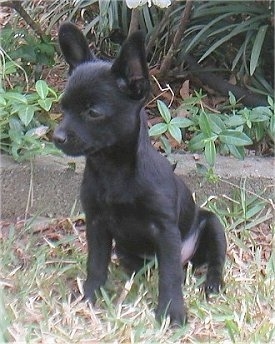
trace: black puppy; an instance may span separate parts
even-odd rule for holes
[[[125,41],[117,58],[111,63],[96,59],[91,52],[83,34],[72,23],[65,23],[60,27],[59,38],[61,49],[70,68],[70,77],[61,101],[64,117],[54,134],[55,145],[71,156],[86,155],[86,165],[81,190],[81,200],[86,216],[88,249],[87,278],[84,287],[85,297],[95,302],[95,293],[106,281],[112,246],[112,240],[115,240],[117,254],[124,266],[131,272],[139,270],[144,264],[144,259],[157,256],[159,268],[159,293],[156,314],[158,320],[165,314],[170,316],[172,322],[182,324],[186,319],[182,292],[183,268],[190,260],[194,267],[207,263],[208,267],[205,288],[206,295],[212,292],[218,292],[222,284],[222,275],[225,258],[226,242],[223,228],[215,215],[197,207],[194,203],[190,192],[181,179],[174,174],[169,162],[152,147],[149,138],[145,111],[143,107],[149,92],[149,78],[146,60],[143,35],[139,32],[134,33]]]

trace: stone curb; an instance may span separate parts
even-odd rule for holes
[[[27,213],[34,215],[56,217],[68,217],[77,214],[81,209],[79,198],[79,191],[84,165],[84,158],[37,157],[32,165],[30,162],[18,163],[14,162],[10,157],[2,154],[0,162],[1,190],[1,218],[13,220]],[[221,180],[215,184],[203,180],[202,176],[197,173],[195,160],[193,154],[176,154],[171,157],[173,163],[177,161],[176,173],[183,178],[189,187],[194,193],[199,204],[203,203],[211,196],[231,195],[233,191],[240,186],[241,180],[245,180],[245,189],[258,195],[265,191],[265,197],[272,199],[274,187],[274,158],[247,157],[243,162],[230,157],[218,157],[215,170]],[[203,158],[197,155],[198,163],[203,163]]]

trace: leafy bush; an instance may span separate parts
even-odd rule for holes
[[[211,57],[211,68],[222,73],[233,73],[238,83],[255,92],[267,95],[273,95],[273,64],[269,63],[274,60],[274,30],[273,26],[274,2],[270,1],[246,1],[240,2],[219,0],[217,1],[194,1],[191,16],[174,59],[175,66],[181,66],[186,54],[190,54],[200,62],[206,62]],[[105,39],[115,28],[120,30],[127,35],[131,17],[131,13],[127,7],[126,1],[96,0],[68,0],[61,3],[57,1],[51,4],[51,10],[48,15],[42,18],[52,25],[65,15],[69,20],[73,20],[81,14],[85,18],[84,27],[84,32],[93,32],[99,42],[106,43]],[[166,14],[167,9],[162,9],[153,5],[149,7],[147,1],[131,1],[134,5],[143,4],[138,7],[139,13],[138,21],[142,30],[148,33],[148,38],[156,34],[151,55],[152,64],[159,63],[167,51],[178,29],[181,17],[186,5],[185,1],[179,1],[174,4],[168,17],[162,21]]]
[[[40,155],[52,153],[57,153],[56,149],[48,139],[47,134],[52,127],[54,122],[50,119],[49,113],[53,104],[58,101],[58,96],[54,90],[48,86],[46,82],[42,80],[38,80],[35,85],[35,89],[31,92],[23,92],[19,89],[10,89],[0,88],[0,124],[1,150],[11,154],[15,160],[19,160],[30,159],[36,155]],[[2,65],[1,71],[4,76],[17,71],[18,66],[11,61]]]
[[[191,53],[198,57],[200,62],[211,56],[216,62],[218,67],[223,66],[230,72],[234,72],[237,78],[250,89],[257,92],[269,95],[273,95],[272,82],[273,84],[273,73],[269,68],[274,68],[269,62],[274,60],[274,46],[272,18],[274,14],[274,2],[268,1],[245,1],[241,2],[231,1],[207,1],[209,2],[196,1],[194,5],[192,17],[181,46],[181,52],[179,55],[179,59],[183,58],[185,53]]]
[[[50,36],[43,36],[43,38],[37,37],[35,34],[24,28],[15,28],[9,25],[1,30],[1,37],[0,41],[2,50],[14,61],[20,61],[20,65],[29,73],[36,72],[39,70],[36,66],[42,65],[51,66],[54,64],[55,46]]]
[[[118,29],[122,35],[128,33],[132,13],[127,6],[126,1],[96,0],[69,0],[38,3],[28,0],[21,3],[27,13],[31,13],[33,20],[40,28],[37,32],[33,24],[31,31],[18,24],[18,16],[13,16],[2,31],[1,40],[2,48],[10,59],[5,59],[2,70],[2,78],[8,78],[12,90],[0,89],[2,135],[1,144],[3,149],[13,154],[16,159],[22,159],[35,154],[42,149],[41,142],[50,148],[47,132],[53,124],[49,115],[50,106],[58,99],[56,93],[43,82],[39,80],[32,92],[18,86],[18,75],[23,72],[26,78],[30,75],[41,76],[37,71],[36,65],[52,65],[54,61],[55,45],[50,36],[55,25],[62,20],[81,21],[84,25],[84,32],[91,36],[100,53],[114,55],[118,47],[109,39],[113,30]],[[269,62],[274,60],[272,15],[274,11],[273,3],[269,0],[238,3],[234,1],[195,1],[179,47],[174,53],[172,67],[177,71],[182,71],[182,62],[187,54],[220,72],[233,74],[237,82],[258,93],[273,95],[273,65]],[[268,97],[269,107],[246,108],[240,109],[236,106],[236,100],[232,94],[229,97],[231,113],[215,114],[205,110],[201,101],[203,95],[196,92],[194,96],[184,100],[181,106],[190,113],[188,118],[176,117],[177,111],[171,112],[162,101],[158,101],[157,105],[163,121],[150,128],[150,135],[159,137],[167,153],[172,152],[168,137],[172,136],[177,142],[181,142],[185,132],[191,133],[191,139],[188,145],[189,149],[204,151],[209,166],[213,166],[217,152],[224,154],[232,154],[239,158],[244,158],[244,146],[259,142],[267,136],[274,138],[274,107],[272,98]],[[177,32],[183,12],[186,7],[186,2],[173,2],[171,6],[165,10],[153,5],[148,7],[148,1],[131,1],[131,3],[144,3],[138,9],[138,22],[143,31],[147,32],[151,64],[160,63],[167,52]],[[13,88],[15,79],[17,87]],[[152,0],[152,4],[160,2]]]
[[[169,108],[161,101],[157,101],[159,111],[164,122],[156,124],[150,128],[149,132],[150,136],[161,136],[161,140],[164,149],[167,154],[172,152],[165,135],[169,134],[180,143],[182,140],[182,135],[181,128],[188,128],[193,134],[188,146],[189,150],[196,152],[203,151],[207,162],[210,168],[214,168],[217,152],[224,154],[231,154],[239,159],[244,159],[245,155],[245,147],[261,141],[265,135],[269,135],[273,139],[275,135],[275,123],[274,104],[270,96],[268,99],[269,107],[258,107],[251,109],[246,108],[235,110],[234,108],[237,103],[233,94],[230,94],[229,99],[232,109],[232,113],[228,114],[224,113],[212,113],[204,109],[201,101],[204,96],[201,93],[195,92],[195,96],[185,99],[176,112],[182,109],[188,110],[189,118],[176,117],[172,118]]]

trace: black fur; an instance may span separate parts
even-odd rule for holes
[[[183,324],[186,318],[182,292],[183,266],[190,260],[196,267],[206,263],[208,267],[205,288],[206,295],[212,292],[218,292],[222,284],[222,275],[225,258],[226,242],[223,228],[215,215],[196,206],[188,189],[181,179],[175,175],[169,162],[152,147],[148,135],[146,115],[143,107],[149,92],[149,79],[144,47],[144,39],[141,32],[134,33],[124,42],[119,55],[112,64],[94,58],[82,33],[72,23],[65,23],[60,27],[59,40],[63,54],[70,67],[71,74],[61,101],[64,117],[54,134],[54,140],[57,146],[71,156],[86,155],[86,165],[81,190],[81,200],[85,212],[87,226],[86,233],[88,244],[87,279],[84,286],[85,296],[95,302],[95,293],[106,281],[112,246],[112,239],[116,244],[116,251],[123,265],[131,272],[139,270],[144,265],[144,259],[157,255],[159,270],[159,294],[156,315],[158,320],[166,314],[170,316],[172,322]]]

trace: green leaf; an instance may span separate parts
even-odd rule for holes
[[[205,137],[210,137],[212,136],[212,132],[211,127],[209,121],[208,115],[203,111],[202,111],[199,118],[199,124],[201,131],[207,136]]]
[[[246,125],[247,125],[250,130],[252,126],[252,123],[249,119],[246,121]]]
[[[250,118],[251,109],[249,109],[245,107],[245,108],[242,109],[238,111],[238,114],[242,115],[242,117],[246,119],[246,120]]]
[[[162,101],[161,100],[157,100],[157,106],[160,113],[162,117],[166,123],[169,123],[171,119],[171,116],[170,111],[166,104]]]
[[[193,121],[187,118],[180,117],[177,117],[173,118],[170,122],[170,124],[172,124],[178,127],[179,128],[186,128],[192,125],[194,125]]]
[[[35,111],[35,110],[34,106],[29,105],[27,106],[22,107],[21,111],[18,112],[18,116],[25,126],[28,126],[31,121],[32,121]]]
[[[210,141],[216,142],[215,141],[217,140],[218,136],[219,135],[214,134],[212,135],[211,136],[204,139],[205,144],[206,143]]]
[[[197,35],[195,36],[185,49],[186,53],[188,52],[196,46],[202,41],[202,38],[205,39],[207,38],[207,30],[211,29],[210,30],[210,33],[213,29],[213,26],[218,22],[231,15],[231,13],[228,13],[228,12],[220,16],[216,17],[206,25],[203,25],[201,31],[200,29]]]
[[[268,121],[270,117],[272,114],[271,110],[267,107],[261,106],[254,108],[251,110],[250,117],[249,117],[252,122],[261,122]]]
[[[273,101],[272,97],[268,96],[267,101],[268,99],[268,104],[270,105],[271,109],[274,109],[274,99]]]
[[[234,145],[227,145],[231,154],[238,159],[243,160],[245,156],[244,147],[242,146],[238,146],[238,147]]]
[[[167,155],[170,155],[172,151],[172,148],[169,141],[165,136],[161,136],[160,139],[161,142],[164,150]]]
[[[256,24],[254,23],[258,21],[262,18],[266,18],[266,15],[260,15],[256,18],[254,18],[237,24],[235,29],[231,30],[227,35],[223,35],[222,38],[217,41],[213,44],[211,46],[203,55],[198,62],[199,63],[202,61],[220,46],[226,42],[227,42],[233,37],[240,34],[251,30],[255,28],[257,28],[257,22]]]
[[[40,99],[39,98],[38,103],[41,107],[43,109],[46,111],[49,111],[51,108],[52,104],[52,100],[48,98],[44,99]]]
[[[214,141],[207,141],[205,145],[205,157],[208,164],[212,167],[215,165],[216,155],[216,149]]]
[[[13,158],[16,160],[20,159],[19,158],[18,150],[20,149],[18,145],[17,144],[13,144],[11,148]]]
[[[234,70],[241,57],[244,56],[246,46],[246,42],[244,40],[244,42],[241,46],[237,52],[235,57],[232,63],[231,70],[232,71]]]
[[[220,118],[218,114],[209,114],[208,117],[209,124],[211,129],[212,133],[214,133],[218,134],[226,129],[225,125],[221,118]]]
[[[233,93],[230,91],[229,92],[229,101],[230,105],[234,107],[235,106],[237,102],[235,97]]]
[[[172,137],[179,143],[181,143],[182,139],[182,134],[180,128],[170,123],[169,125],[168,123],[168,130]]]
[[[16,66],[14,62],[10,61],[9,61],[5,63],[4,74],[7,75],[14,74],[16,71]]]
[[[22,141],[23,133],[19,131],[12,129],[10,129],[9,132],[9,136],[12,142],[13,141],[16,145],[20,145]]]
[[[234,130],[232,130],[228,129],[219,134],[219,138],[221,142],[225,143],[230,145],[241,146],[249,145],[253,143],[252,141],[245,133]]]
[[[275,115],[273,115],[270,120],[269,130],[271,134],[271,135],[274,139],[275,135]]]
[[[5,106],[6,104],[6,100],[5,99],[1,94],[0,97],[0,106]]]
[[[227,127],[234,127],[242,125],[247,121],[240,115],[233,115],[231,116],[227,119],[225,123]]]
[[[164,133],[168,130],[168,125],[165,123],[159,123],[157,124],[156,124],[149,129],[149,136],[158,136]]]
[[[9,120],[9,125],[10,129],[11,129],[19,131],[23,131],[22,123],[20,121],[17,117],[17,116],[15,117],[10,117]]]
[[[263,124],[258,122],[254,124],[254,130],[257,143],[258,142],[264,137],[265,132],[265,128]]]
[[[28,104],[27,100],[25,96],[19,93],[15,92],[6,92],[5,94],[5,98],[11,102],[11,103],[15,102],[19,103]]]
[[[49,90],[47,83],[43,80],[38,80],[35,85],[36,90],[39,95],[41,99],[45,99],[47,97]]]
[[[204,133],[199,133],[199,134],[195,136],[190,140],[189,145],[189,149],[192,151],[198,151],[204,148],[205,146],[205,137]]]
[[[259,29],[255,39],[254,42],[251,53],[250,62],[250,75],[253,75],[258,64],[259,58],[262,48],[263,43],[266,36],[266,32],[268,27],[268,25],[264,25],[259,28]]]

